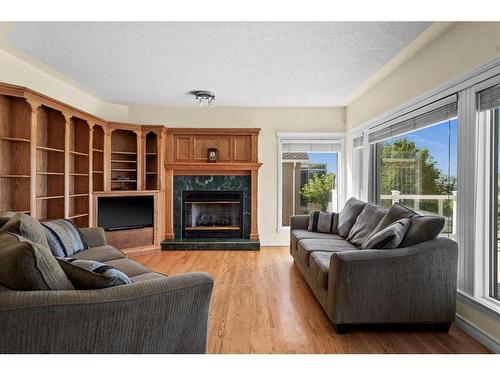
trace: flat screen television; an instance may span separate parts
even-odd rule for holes
[[[149,227],[153,226],[154,196],[130,196],[128,197],[98,197],[98,226],[103,228],[107,231],[111,231]]]

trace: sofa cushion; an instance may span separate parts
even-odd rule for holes
[[[14,233],[24,238],[39,244],[45,247],[49,247],[43,227],[38,220],[31,216],[25,214],[10,212],[5,214],[3,220],[4,224],[0,230],[0,234],[6,232]]]
[[[399,247],[406,247],[414,245],[422,242],[431,240],[437,237],[443,229],[445,222],[444,218],[437,216],[424,216],[419,215],[412,217],[411,222],[407,231]]]
[[[311,232],[307,230],[302,230],[298,229],[292,231],[291,235],[299,241],[303,239],[343,239],[340,235],[336,234],[327,233]]]
[[[347,241],[343,239],[303,239],[298,242],[297,249],[297,254],[299,258],[305,265],[309,265],[310,257],[311,253],[317,251],[332,252],[336,252],[350,250],[356,250],[357,248],[353,245]]]
[[[73,286],[48,248],[30,240],[24,238],[16,234],[4,233],[0,235],[0,283],[14,290],[74,290]]]
[[[357,218],[348,236],[347,240],[358,247],[362,245],[364,241],[368,238],[375,228],[386,214],[388,210],[372,203],[367,203],[364,207],[362,211]]]
[[[105,246],[93,247],[75,254],[70,257],[77,259],[89,260],[93,260],[101,262],[105,262],[110,260],[119,259],[125,258],[125,254],[119,250],[118,250],[111,246],[107,245]]]
[[[292,249],[296,249],[298,241],[302,240],[303,239],[343,239],[342,237],[337,234],[336,234],[313,232],[308,231],[308,230],[297,229],[292,231],[291,232],[291,245]]]
[[[357,218],[363,209],[366,204],[366,202],[361,201],[353,197],[346,202],[344,207],[339,214],[338,227],[337,233],[344,238],[347,238]]]
[[[132,277],[131,280],[135,283],[149,281],[153,280],[158,279],[166,278],[168,276],[158,273],[154,272],[151,272],[147,273]]]
[[[362,245],[362,249],[394,249],[398,247],[402,241],[410,225],[411,219],[409,218],[402,218],[385,228],[380,231],[375,233],[368,238]]]
[[[0,292],[3,291],[11,291],[14,290],[0,283]]]
[[[311,272],[313,276],[316,280],[319,285],[325,289],[328,289],[328,279],[330,260],[334,252],[328,252],[316,251],[311,254],[309,267]]]
[[[75,225],[71,221],[64,219],[59,219],[42,223],[43,227],[44,227],[49,247],[55,257],[68,257],[85,249],[84,245],[79,232]]]
[[[132,260],[128,259],[118,259],[114,260],[106,261],[105,264],[110,266],[124,273],[129,277],[133,277],[151,272],[151,270],[140,264]]]
[[[73,284],[78,289],[86,290],[91,289],[99,289],[116,286],[128,284],[132,283],[129,277],[124,273],[116,269],[109,265],[99,262],[94,261],[69,258],[57,258],[59,264]]]

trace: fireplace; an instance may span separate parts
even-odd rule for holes
[[[243,191],[182,191],[182,238],[243,238]]]

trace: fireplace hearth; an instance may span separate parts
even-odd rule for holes
[[[240,191],[183,191],[182,198],[182,205],[183,209],[182,220],[182,238],[243,238],[243,193]]]

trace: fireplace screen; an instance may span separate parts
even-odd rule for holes
[[[242,192],[214,191],[185,191],[183,194],[183,237],[188,238],[199,237],[209,237],[238,238],[242,237]]]

